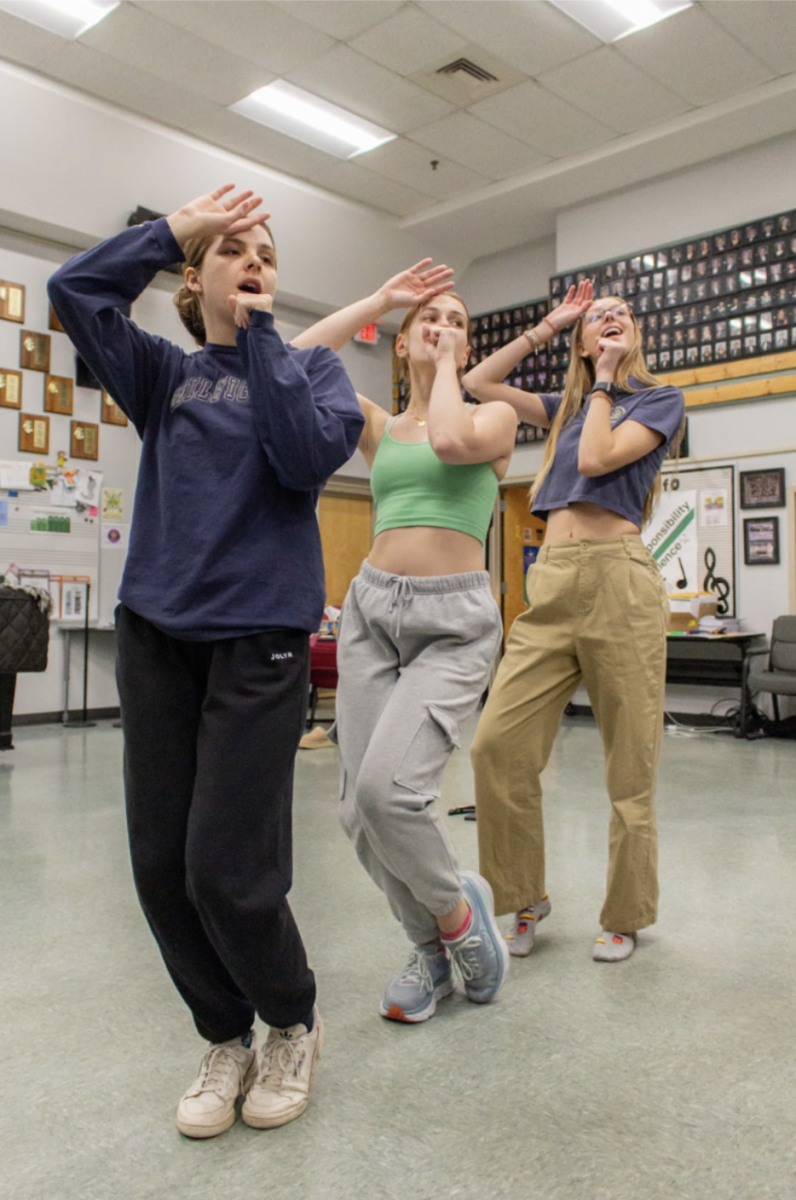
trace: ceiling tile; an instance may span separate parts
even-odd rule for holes
[[[449,115],[441,120],[412,131],[411,139],[432,150],[495,181],[522,173],[549,161],[547,156],[465,112],[458,112]]]
[[[709,15],[727,30],[753,54],[778,74],[788,74],[796,72],[796,4],[786,3],[781,0],[733,0],[732,4],[725,1],[709,0],[703,6]]]
[[[80,90],[167,125],[189,131],[194,121],[216,110],[217,106],[197,95],[168,82],[142,73],[140,69],[121,62],[78,41],[67,41],[48,60],[46,71],[51,77]]]
[[[582,112],[533,82],[529,81],[472,106],[470,113],[555,159],[597,146],[615,136],[613,130],[590,115]]]
[[[291,175],[302,178],[336,160],[322,151],[223,108],[216,108],[214,112],[199,117],[193,122],[192,129],[194,135],[232,152]]]
[[[292,16],[341,41],[347,41],[391,16],[404,6],[404,0],[334,0],[334,4],[326,0],[271,0],[274,4]]]
[[[444,200],[466,192],[488,186],[490,181],[486,177],[459,165],[405,138],[399,138],[357,158],[358,165],[439,200]],[[438,162],[436,168],[431,166],[432,161]]]
[[[259,66],[221,50],[218,46],[130,4],[118,7],[79,39],[81,43],[145,73],[172,83],[224,105],[233,103],[270,81],[270,76]]]
[[[704,105],[744,91],[772,78],[772,72],[746,50],[714,20],[695,6],[674,15],[654,26],[621,39],[616,45],[617,52],[672,90],[697,105]]]
[[[288,80],[354,113],[379,124],[396,133],[401,133],[445,115],[453,110],[453,106],[342,44],[321,58],[290,73]]]
[[[393,16],[354,39],[350,44],[353,49],[369,57],[401,75],[408,76],[437,61],[442,56],[455,57],[457,51],[467,45],[468,40],[412,5],[407,5]]]
[[[281,75],[323,54],[334,45],[333,39],[272,4],[243,0],[135,0],[135,6],[230,52],[267,69],[275,75]]]
[[[64,45],[65,38],[34,25],[30,22],[0,10],[0,43],[2,58],[18,64],[35,68],[45,61],[47,57]]]
[[[541,75],[538,80],[540,85],[585,112],[597,116],[602,122],[625,134],[689,110],[691,105],[621,57],[613,47],[604,46],[572,62]]]
[[[574,59],[601,45],[601,41],[552,5],[536,0],[458,0],[422,0],[420,8],[473,43],[481,46],[532,77]]]
[[[400,217],[406,216],[430,206],[434,203],[434,199],[402,184],[362,168],[354,162],[338,161],[329,164],[325,169],[311,172],[308,178],[311,182],[327,190]]]

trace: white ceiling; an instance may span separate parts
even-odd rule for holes
[[[576,202],[796,129],[796,2],[792,0],[702,0],[658,25],[607,46],[544,0],[123,0],[109,16],[76,41],[68,41],[0,11],[0,53],[5,59],[293,176],[393,215],[417,232],[432,231],[438,243],[467,241],[482,254],[551,234],[556,212]],[[229,112],[228,106],[279,76],[400,134],[396,141],[344,162]],[[499,76],[496,84],[477,84],[461,74],[448,79],[435,71],[462,54]]]

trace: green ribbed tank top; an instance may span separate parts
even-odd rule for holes
[[[412,526],[431,526],[463,532],[485,542],[498,491],[497,476],[489,463],[465,464],[447,464],[438,459],[429,442],[401,443],[392,438],[390,431],[394,418],[390,418],[378,447],[371,472],[371,488],[376,510],[376,535],[388,529]]]

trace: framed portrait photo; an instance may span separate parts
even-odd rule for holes
[[[740,472],[740,508],[745,509],[768,508],[780,508],[785,506],[785,468],[774,468],[763,470]]]
[[[770,518],[744,519],[744,559],[745,565],[778,565],[780,561],[779,540],[779,517],[768,517]]]

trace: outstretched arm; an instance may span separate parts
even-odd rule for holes
[[[577,290],[571,286],[562,303],[537,325],[498,350],[473,368],[465,376],[463,382],[467,391],[483,403],[498,400],[510,403],[520,420],[545,428],[550,424],[547,412],[539,395],[506,384],[502,382],[523,359],[549,341],[553,336],[572,325],[586,312],[593,300],[593,290],[591,280],[579,283]]]
[[[329,315],[293,339],[291,344],[298,348],[307,348],[321,344],[337,351],[365,325],[372,323],[394,309],[410,308],[427,302],[438,294],[451,290],[454,286],[452,279],[453,271],[444,265],[432,266],[432,258],[426,258],[388,280],[375,293]]]

